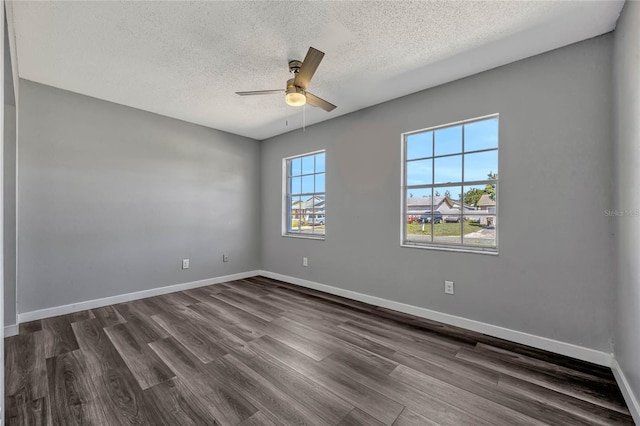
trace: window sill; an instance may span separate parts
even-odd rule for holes
[[[499,255],[498,249],[476,249],[468,247],[463,247],[441,246],[433,245],[413,244],[404,242],[400,243],[401,247],[429,250],[443,251],[454,252],[469,253],[486,255],[497,256]]]
[[[318,240],[322,241],[326,240],[324,235],[303,234],[282,234],[283,237],[285,237],[297,239],[301,239]]]

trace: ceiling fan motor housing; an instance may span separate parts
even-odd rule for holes
[[[302,62],[297,60],[292,60],[290,61],[289,62],[289,70],[292,74],[296,74],[299,72],[302,65]]]

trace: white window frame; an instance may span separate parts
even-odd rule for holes
[[[488,115],[402,133],[401,138],[401,221],[400,244],[403,247],[447,251],[498,255],[499,239],[499,226],[495,226],[495,246],[488,247],[471,245],[446,243],[434,241],[424,242],[408,241],[406,232],[408,215],[407,208],[407,195],[411,189],[422,189],[431,188],[435,191],[436,189],[457,186],[461,187],[479,185],[490,183],[496,185],[496,199],[499,200],[499,176],[496,180],[464,181],[464,154],[468,154],[464,149],[464,130],[462,138],[462,147],[459,153],[451,153],[446,156],[462,154],[462,175],[460,182],[451,182],[436,184],[432,183],[428,185],[407,185],[407,177],[406,173],[407,165],[407,145],[406,141],[408,136],[415,134],[424,133],[468,124],[498,117],[499,124],[499,113]],[[500,133],[498,123],[498,144],[496,148],[467,152],[470,153],[497,150],[499,159]],[[499,202],[495,208],[495,223],[499,223]],[[461,233],[464,220],[464,206],[461,212]],[[441,157],[432,152],[431,157],[424,157],[433,159]],[[435,173],[433,165],[431,173]],[[428,226],[434,226],[430,222]]]
[[[326,208],[325,211],[325,233],[289,232],[289,215],[288,202],[290,185],[289,184],[289,162],[295,159],[315,155],[321,153],[325,153],[325,168],[324,172],[325,178],[325,191],[323,192],[303,193],[302,196],[314,196],[318,194],[322,194],[325,200],[325,206],[326,204],[326,178],[327,174],[326,153],[325,149],[312,151],[283,158],[282,165],[282,236],[286,237],[319,240],[324,240],[326,235]],[[314,168],[314,175],[319,173],[317,173]]]

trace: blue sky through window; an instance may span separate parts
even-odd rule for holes
[[[496,117],[466,124],[430,131],[408,135],[406,139],[406,182],[407,186],[418,185],[445,184],[451,182],[461,182],[463,178],[462,173],[462,162],[464,157],[464,181],[474,181],[487,180],[489,173],[498,174],[498,151],[493,149],[498,148],[498,118]],[[493,151],[479,152],[469,152],[488,149]],[[464,133],[464,155],[463,153],[463,131]]]

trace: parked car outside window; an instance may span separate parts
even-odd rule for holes
[[[427,212],[419,217],[418,222],[421,223],[429,223],[431,222],[431,218],[433,217],[434,223],[442,223],[443,221],[443,216],[437,212],[435,212],[432,217],[431,212]]]

